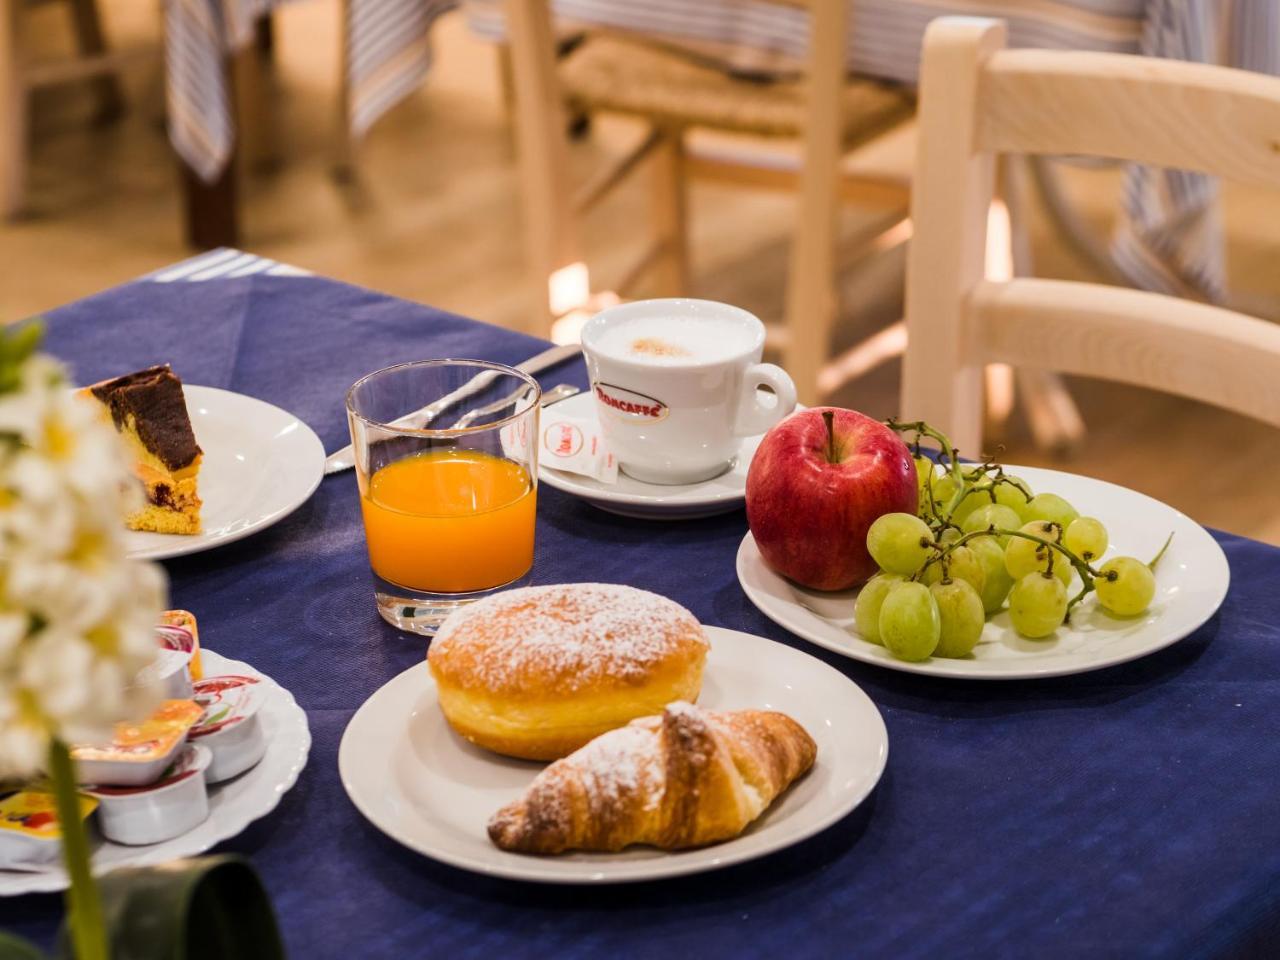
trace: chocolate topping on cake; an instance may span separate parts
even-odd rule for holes
[[[96,384],[89,388],[94,396],[108,408],[117,429],[121,429],[131,415],[139,439],[170,471],[179,470],[191,464],[202,452],[196,442],[187,411],[181,382],[167,364],[149,368]]]

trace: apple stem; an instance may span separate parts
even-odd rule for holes
[[[833,428],[834,410],[823,410],[822,415],[825,423],[827,435],[827,456],[828,462],[834,464],[838,462],[836,455],[834,432]]]

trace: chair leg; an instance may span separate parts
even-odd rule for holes
[[[1052,371],[1021,368],[1016,371],[1017,382],[1034,440],[1038,447],[1057,456],[1070,456],[1076,452],[1085,438],[1086,429],[1075,402],[1060,375]]]
[[[71,0],[71,9],[78,48],[81,56],[95,56],[107,53],[107,47],[96,0]],[[94,78],[92,82],[98,105],[98,117],[100,121],[107,122],[118,118],[124,111],[124,100],[118,76],[113,73],[105,73]]]
[[[275,134],[274,97],[269,69],[270,59],[255,42],[248,45],[231,56],[231,68],[236,130],[239,143],[238,155],[243,174],[270,169],[276,165],[278,156]]]
[[[352,77],[350,72],[351,30],[352,14],[350,8],[351,0],[342,0],[340,7],[340,18],[338,60],[340,72],[333,151],[333,174],[340,183],[350,183],[357,179],[357,155],[359,144],[351,129],[351,107]]]
[[[838,157],[834,154],[827,158],[811,157],[806,161],[800,188],[799,213],[791,247],[785,314],[787,338],[783,353],[784,365],[794,380],[799,401],[809,406],[820,402],[819,377],[830,351],[831,332],[836,319],[838,298],[836,292],[837,203],[835,189],[838,176]]]
[[[25,197],[27,152],[28,148],[27,123],[27,91],[23,79],[19,55],[18,35],[21,0],[0,0],[0,217],[9,218],[17,215],[23,208]]]
[[[849,4],[839,2],[813,4],[810,28],[810,47],[802,171],[799,184],[798,218],[791,248],[786,307],[788,345],[783,354],[784,363],[795,382],[799,401],[811,406],[820,400],[818,377],[830,350],[830,335],[837,314],[836,270],[842,126],[838,121],[845,71],[845,39],[847,35]]]
[[[684,146],[680,130],[673,130],[664,134],[661,141],[655,146],[651,159],[652,190],[651,194],[654,237],[662,246],[663,252],[654,268],[653,275],[659,293],[663,296],[686,296],[689,289],[689,272],[687,230],[687,211]]]
[[[530,306],[522,325],[527,332],[546,336],[552,321],[562,314],[585,304],[590,292],[588,271],[581,255],[568,180],[568,145],[565,135],[563,98],[555,74],[555,41],[549,10],[543,0],[508,0],[507,11],[515,91],[517,159],[530,287]]]
[[[511,50],[509,45],[505,43],[496,44],[499,85],[502,104],[509,125],[514,125],[515,99],[515,84]]]

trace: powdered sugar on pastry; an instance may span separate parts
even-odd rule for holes
[[[676,602],[650,592],[615,584],[582,583],[515,589],[483,599],[452,614],[441,627],[432,644],[430,655],[434,670],[459,668],[492,692],[518,692],[533,687],[571,691],[603,681],[615,681],[620,685],[643,682],[652,666],[692,639],[705,650],[708,645],[698,620]]]
[[[641,718],[601,736],[545,769],[520,797],[496,812],[487,827],[491,840],[502,849],[530,853],[558,853],[569,849],[618,850],[639,842],[672,850],[711,843],[737,835],[815,761],[816,745],[800,725],[784,714],[768,711],[710,712],[681,701],[669,704],[662,715]]]
[[[633,798],[641,798],[642,809],[654,809],[661,801],[662,770],[657,740],[652,731],[629,726],[597,738],[580,751],[581,776],[593,814],[598,817],[624,803],[630,804]]]

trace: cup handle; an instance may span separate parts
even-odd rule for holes
[[[793,411],[796,405],[796,389],[793,381],[783,369],[774,364],[761,363],[750,366],[745,370],[734,432],[740,436],[750,436],[763,433]],[[775,402],[771,405],[762,404],[758,389],[761,385],[770,387],[775,395]]]

